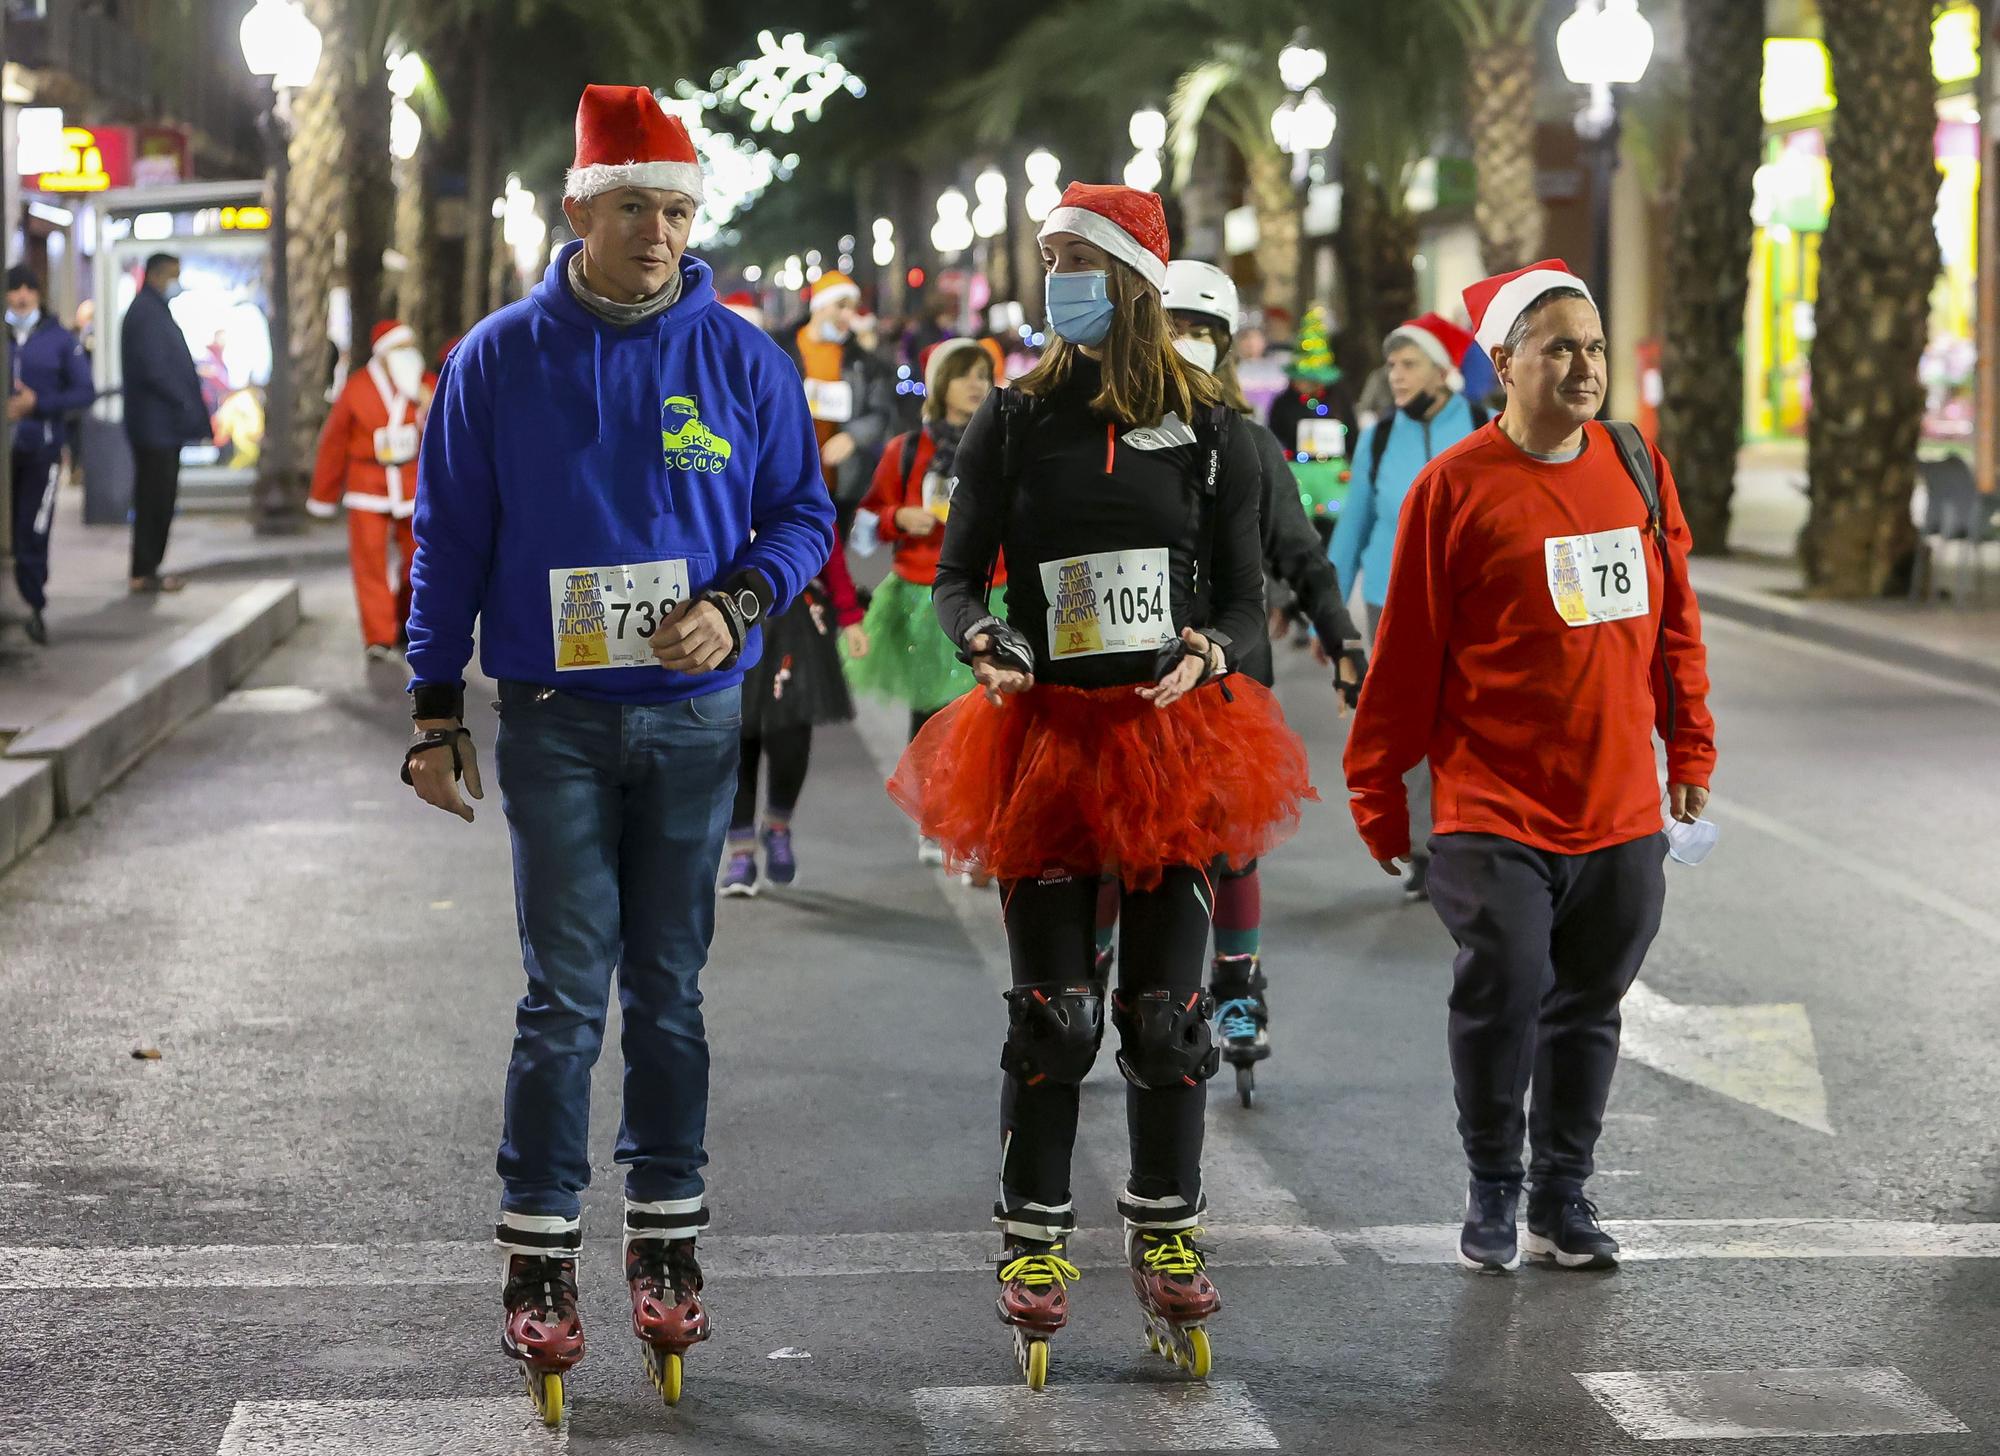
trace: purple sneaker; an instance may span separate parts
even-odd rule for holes
[[[737,898],[755,897],[759,892],[758,873],[753,846],[733,842],[720,889],[722,897]]]
[[[770,826],[762,831],[762,843],[765,854],[765,868],[772,884],[781,886],[793,883],[797,874],[797,864],[788,827]]]

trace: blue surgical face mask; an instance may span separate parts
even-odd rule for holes
[[[176,279],[164,287],[161,291],[164,298],[170,302],[182,295],[185,291],[184,286]]]
[[[1115,308],[1108,296],[1108,273],[1100,271],[1047,274],[1045,282],[1046,308],[1050,327],[1067,342],[1082,346],[1096,346],[1108,336]]]

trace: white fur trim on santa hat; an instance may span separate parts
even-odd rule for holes
[[[816,312],[837,302],[848,299],[860,300],[861,291],[855,283],[850,281],[821,288],[816,288],[810,298],[809,312]]]
[[[569,169],[566,176],[565,197],[580,200],[587,200],[608,191],[626,187],[681,191],[698,204],[704,199],[701,168],[697,163],[653,161],[618,164],[596,164]]]
[[[385,332],[372,346],[371,353],[374,357],[382,357],[399,348],[416,347],[416,338],[412,329],[403,323]]]
[[[1450,370],[1455,366],[1444,344],[1429,330],[1414,324],[1406,324],[1391,332],[1384,341],[1384,353],[1395,347],[1399,341],[1406,341],[1416,347],[1440,369]]]
[[[1476,327],[1475,335],[1478,345],[1487,352],[1504,344],[1516,321],[1544,294],[1557,289],[1575,289],[1596,305],[1584,279],[1569,272],[1550,269],[1541,269],[1522,274],[1503,285],[1497,290]]]
[[[1164,290],[1168,265],[1117,223],[1099,213],[1084,208],[1071,206],[1054,208],[1038,234],[1038,243],[1058,234],[1072,234],[1080,237],[1136,269],[1155,290]]]

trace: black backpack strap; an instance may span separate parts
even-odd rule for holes
[[[1389,446],[1395,415],[1394,411],[1376,422],[1371,431],[1369,447],[1370,453],[1370,481],[1378,480],[1382,464]]]
[[[1656,654],[1660,658],[1668,701],[1667,739],[1673,738],[1677,723],[1677,698],[1671,671],[1664,661],[1665,604],[1664,591],[1669,580],[1666,539],[1663,522],[1659,486],[1645,440],[1637,426],[1627,421],[1604,421],[1605,427],[1617,450],[1625,470],[1637,488],[1647,511],[1647,531],[1655,539],[1661,554],[1663,594]]]
[[[1210,602],[1220,474],[1236,414],[1225,405],[1216,405],[1199,414],[1193,425],[1196,441],[1192,484],[1195,490],[1197,517],[1195,580],[1196,609],[1206,624]]]
[[[1003,386],[994,391],[995,403],[1000,417],[1002,502],[995,542],[1004,542],[1025,462],[1030,428],[1038,400],[1013,386]],[[997,543],[994,554],[988,565],[981,601],[990,601],[1001,548]]]
[[[920,429],[907,432],[902,439],[899,460],[899,475],[905,496],[907,497],[921,434]]]
[[[1491,417],[1486,408],[1477,400],[1473,399],[1468,396],[1466,401],[1468,405],[1473,427],[1476,430],[1484,427],[1489,421]]]

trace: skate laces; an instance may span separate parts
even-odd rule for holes
[[[517,1310],[531,1305],[551,1316],[563,1316],[575,1307],[576,1295],[573,1272],[562,1260],[526,1258],[520,1261],[503,1289],[503,1303],[508,1310]]]
[[[1197,1227],[1165,1234],[1142,1232],[1143,1249],[1142,1262],[1152,1272],[1172,1276],[1191,1276],[1201,1272],[1205,1266],[1204,1252],[1193,1241],[1204,1229]]]
[[[657,1240],[639,1240],[634,1243],[631,1257],[632,1273],[642,1278],[655,1290],[676,1302],[701,1292],[703,1285],[701,1273],[692,1250]]]
[[[1025,1252],[1002,1266],[998,1275],[1002,1283],[1019,1282],[1031,1288],[1045,1288],[1052,1284],[1066,1286],[1067,1282],[1080,1280],[1081,1272],[1076,1266],[1060,1256],[1061,1244],[1048,1249]]]
[[[1258,1004],[1251,998],[1235,998],[1221,1003],[1216,1012],[1218,1029],[1223,1039],[1229,1041],[1254,1039],[1258,1029],[1255,1015]]]

